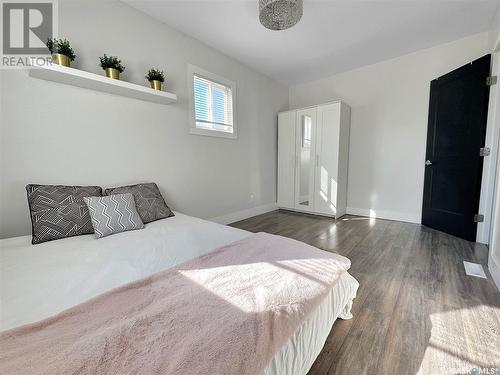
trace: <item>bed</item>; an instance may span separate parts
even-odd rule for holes
[[[0,332],[47,318],[119,286],[138,280],[182,263],[212,250],[249,236],[249,232],[176,213],[174,217],[150,223],[143,230],[127,232],[97,240],[91,235],[79,236],[45,243],[34,246],[30,244],[30,236],[17,237],[0,241]],[[345,272],[325,298],[274,356],[265,368],[262,374],[305,374],[309,370],[324,344],[334,322],[338,317],[349,320],[351,306],[359,284],[349,273]]]

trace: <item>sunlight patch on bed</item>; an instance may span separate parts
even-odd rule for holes
[[[287,290],[300,287],[302,296],[311,296],[321,292],[332,272],[332,266],[336,261],[330,258],[312,258],[306,259],[281,260],[272,262],[262,262],[201,269],[179,270],[180,274],[205,289],[212,294],[243,311],[249,313],[267,311],[273,308],[282,307],[289,309],[296,309],[295,304],[302,301],[290,301]],[[227,274],[231,274],[232,283],[228,281]],[[236,277],[237,284],[233,283]]]

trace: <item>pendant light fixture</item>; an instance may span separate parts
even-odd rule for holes
[[[303,13],[303,0],[259,0],[259,17],[262,25],[271,30],[285,30],[297,24],[301,18]]]

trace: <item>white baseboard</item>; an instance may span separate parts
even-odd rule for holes
[[[500,292],[500,266],[490,254],[489,258],[488,259],[488,268],[493,280],[497,287]]]
[[[384,211],[347,207],[346,212],[348,214],[360,216],[374,217],[384,219],[415,223],[420,223],[420,215],[403,214],[398,212]],[[278,209],[277,203],[271,203],[235,212],[220,216],[207,219],[211,221],[222,224],[228,224],[265,213]]]
[[[360,216],[364,216],[392,220],[413,223],[421,224],[421,219],[420,215],[416,215],[392,211],[385,211],[368,209],[360,208],[347,207],[346,212],[348,214]]]
[[[243,210],[220,216],[207,219],[220,224],[228,224],[232,223],[265,213],[278,209],[276,202],[264,205],[258,206]]]

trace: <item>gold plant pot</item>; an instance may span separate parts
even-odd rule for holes
[[[162,89],[162,84],[164,83],[158,80],[151,80],[150,82],[149,80],[152,89],[161,91]]]
[[[120,78],[120,74],[119,70],[118,70],[114,68],[107,68],[105,69],[106,75],[107,77],[119,80]]]
[[[52,62],[58,65],[64,66],[66,67],[70,67],[70,59],[68,56],[61,54],[57,53],[53,53],[55,54],[52,54]]]

